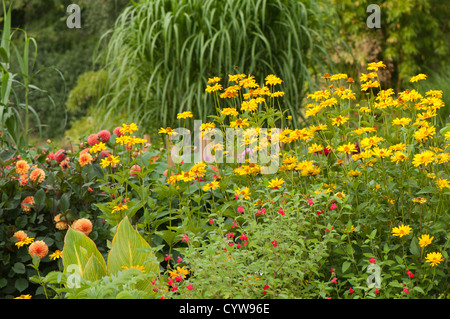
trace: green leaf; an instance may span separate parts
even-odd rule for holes
[[[369,236],[368,234],[367,236],[368,238],[373,239],[375,238],[377,231],[377,229],[374,229]]]
[[[15,223],[16,227],[20,229],[24,228],[26,225],[28,221],[28,220],[27,216],[20,216],[16,218]]]
[[[131,295],[129,291],[122,291],[116,295],[116,299],[134,299],[133,295]]]
[[[395,258],[398,263],[402,265],[403,265],[403,261],[404,262],[402,258],[400,256],[396,255]]]
[[[432,186],[427,186],[423,188],[416,194],[432,193],[435,193],[436,192],[436,188]]]
[[[351,263],[347,261],[343,263],[342,268],[342,273],[345,273],[348,268],[350,267]]]
[[[81,277],[91,280],[96,280],[101,278],[106,275],[106,264],[103,257],[92,240],[84,234],[69,227],[65,238],[63,252],[63,263],[65,268],[64,271],[67,272],[67,267],[74,265],[78,266]],[[90,258],[94,256],[94,261]],[[95,269],[98,272],[94,272]]]
[[[0,47],[0,62],[3,63],[8,63],[9,61],[9,57],[7,52],[4,48]]]
[[[164,239],[169,246],[172,246],[175,238],[178,234],[177,232],[174,232],[168,229],[167,230],[161,231],[156,232],[157,235]]]
[[[134,229],[129,221],[128,217],[126,217],[118,224],[117,231],[112,241],[111,249],[108,256],[107,266],[109,274],[116,274],[124,269],[124,267],[129,268],[143,266],[145,272],[157,272],[160,266],[154,262],[154,254],[150,251],[151,247],[139,233]]]
[[[70,198],[71,194],[69,193],[65,193],[61,196],[60,203],[60,208],[62,212],[66,212],[69,209],[70,205]]]
[[[104,259],[99,260],[97,256],[93,255],[92,254],[85,266],[84,272],[84,276],[87,280],[94,281],[98,279],[99,274],[106,274],[106,270],[104,262]]]
[[[20,292],[21,292],[28,288],[29,284],[28,280],[24,278],[20,278],[15,281],[15,285],[14,285],[16,289]]]
[[[417,291],[422,294],[425,295],[425,293],[424,291],[421,287],[417,286],[416,286],[412,289],[415,291]]]
[[[16,262],[12,268],[13,271],[18,274],[24,274],[25,272],[25,265],[23,263],[17,262]]]
[[[413,237],[410,244],[410,250],[413,255],[418,256],[420,255],[420,249],[418,243],[418,239],[417,237]]]
[[[40,210],[45,204],[46,193],[45,193],[44,189],[39,189],[35,194],[34,196],[35,204],[37,210]]]
[[[3,163],[8,161],[13,157],[15,153],[11,151],[7,150],[0,152],[0,162]]]

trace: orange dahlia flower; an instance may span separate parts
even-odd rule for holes
[[[26,212],[30,212],[31,210],[31,206],[35,204],[34,197],[32,196],[28,196],[22,201],[21,205],[22,211]]]
[[[41,169],[40,168],[36,168],[31,172],[29,177],[31,181],[39,183],[42,183],[44,180],[46,176],[45,172]]]
[[[41,241],[36,241],[29,246],[29,252],[31,256],[35,256],[34,255],[40,258],[41,259],[48,255],[49,250],[47,245],[44,241],[40,240]]]
[[[72,228],[83,233],[87,236],[91,233],[93,227],[92,223],[89,219],[83,218],[77,220],[72,224]]]
[[[92,163],[93,159],[90,153],[84,152],[86,153],[82,153],[79,158],[80,165],[83,167],[84,166]]]
[[[16,173],[19,173],[17,174],[22,175],[27,174],[30,167],[28,163],[24,160],[19,160],[16,164]]]
[[[24,174],[25,175],[21,175],[19,179],[19,181],[20,185],[25,186],[28,182],[28,175]]]
[[[22,241],[28,237],[28,236],[24,231],[20,230],[20,231],[15,232],[13,236],[14,237],[19,241]]]
[[[68,222],[64,221],[60,219],[61,215],[62,214],[57,214],[54,218],[55,223],[55,227],[59,230],[64,230],[68,228],[69,226]]]

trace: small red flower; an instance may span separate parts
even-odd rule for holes
[[[257,211],[256,215],[261,215],[266,213],[266,209],[265,208],[261,208],[263,209]]]
[[[183,261],[183,259],[179,256],[178,255],[177,262],[178,263],[184,262]]]
[[[321,215],[323,213],[323,209],[319,210],[321,211],[317,211],[317,215]]]
[[[334,277],[331,281],[332,283],[337,284],[337,277]]]
[[[375,263],[376,262],[375,257],[372,256],[369,260],[369,263]]]
[[[379,293],[381,292],[377,289],[379,288],[376,288],[375,293]]]
[[[273,247],[277,247],[277,242],[275,239],[271,241],[271,242],[273,246]]]
[[[193,288],[192,284],[189,283],[186,287],[189,291],[193,290]]]
[[[338,209],[337,208],[337,207],[336,203],[334,203],[330,206],[330,210]]]
[[[242,213],[244,212],[244,209],[240,204],[237,209],[237,212]]]
[[[247,243],[248,238],[247,235],[242,234],[239,238],[239,240],[240,238],[242,242],[243,240],[243,245],[246,246],[248,242]],[[240,247],[239,245],[238,249]]]
[[[244,241],[248,239],[247,235],[243,234],[239,237],[239,239],[244,240]]]
[[[351,288],[353,287],[350,287],[349,292],[349,293],[353,293],[355,291]]]
[[[414,275],[412,272],[408,270],[406,273],[411,279],[412,277],[413,279]]]
[[[189,241],[189,239],[187,235],[188,234],[183,234],[183,238],[180,240],[187,242]]]
[[[171,257],[167,254],[166,253],[164,260],[167,261],[171,259]]]
[[[308,199],[308,203],[310,206],[313,205],[313,200],[314,199],[310,198]]]
[[[283,216],[285,215],[285,212],[281,209],[277,212]]]

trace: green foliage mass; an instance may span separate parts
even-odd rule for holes
[[[77,161],[71,160],[65,170],[55,161],[47,159],[48,151],[57,152],[51,146],[49,150],[35,149],[20,154],[0,152],[0,299],[11,298],[23,294],[31,294],[39,298],[44,297],[45,292],[43,287],[27,280],[34,272],[26,266],[32,262],[27,246],[19,247],[15,245],[17,241],[13,236],[15,232],[21,230],[36,241],[43,240],[49,248],[49,255],[58,250],[63,250],[63,245],[66,229],[56,226],[55,217],[58,216],[61,221],[68,223],[80,218],[90,218],[95,229],[90,233],[90,238],[97,243],[101,243],[109,234],[109,230],[98,216],[99,212],[92,206],[93,202],[101,202],[107,197],[100,192],[98,180],[102,175],[100,166],[89,165],[82,167]],[[21,185],[14,164],[20,159],[25,160],[29,163],[45,170],[45,180],[41,183],[30,181]],[[40,263],[40,274],[44,276],[50,272],[58,270],[61,265],[57,261],[53,261],[47,256]],[[22,201],[29,196],[34,196],[34,204],[30,205],[30,212],[24,211]],[[78,157],[79,153],[72,153],[73,158]],[[100,246],[101,253],[105,253],[105,248]]]
[[[129,0],[99,1],[88,1],[82,0],[75,2],[81,7],[81,29],[69,29],[66,24],[66,20],[69,14],[66,7],[74,1],[58,1],[54,0],[46,1],[34,0],[28,1],[16,0],[14,1],[5,1],[7,5],[12,4],[12,28],[20,28],[26,30],[29,36],[36,40],[38,52],[34,66],[34,70],[43,70],[33,78],[35,83],[39,83],[39,88],[45,91],[36,92],[29,97],[29,102],[39,115],[43,128],[43,138],[52,138],[62,136],[65,130],[70,128],[71,123],[75,118],[79,117],[79,113],[67,112],[66,107],[66,101],[71,90],[76,86],[78,77],[82,74],[97,68],[93,60],[93,56],[100,38],[113,24],[120,11],[128,4]],[[31,119],[30,127],[34,127],[38,124],[35,119]],[[48,99],[48,93],[56,103],[53,107]],[[16,40],[20,48],[20,36]],[[13,71],[18,66],[13,64]]]
[[[414,0],[410,1],[390,0],[379,3],[380,10],[381,28],[370,29],[365,22],[371,13],[366,12],[368,6],[375,2],[370,0],[355,1],[349,0],[328,0],[334,8],[338,17],[337,23],[343,37],[353,49],[355,59],[351,63],[352,67],[363,65],[374,60],[382,60],[388,65],[389,69],[387,76],[388,86],[392,87],[398,91],[406,85],[410,77],[418,74],[427,72],[431,69],[436,71],[446,66],[449,62],[448,58],[450,46],[448,28],[448,17],[450,13],[450,8],[446,0]]]

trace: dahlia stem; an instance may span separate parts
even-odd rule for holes
[[[38,276],[39,280],[39,284],[43,287],[44,293],[46,297],[46,299],[49,299],[48,296],[45,286],[46,285],[42,282],[39,270],[38,271],[38,267],[36,267],[36,269]]]

